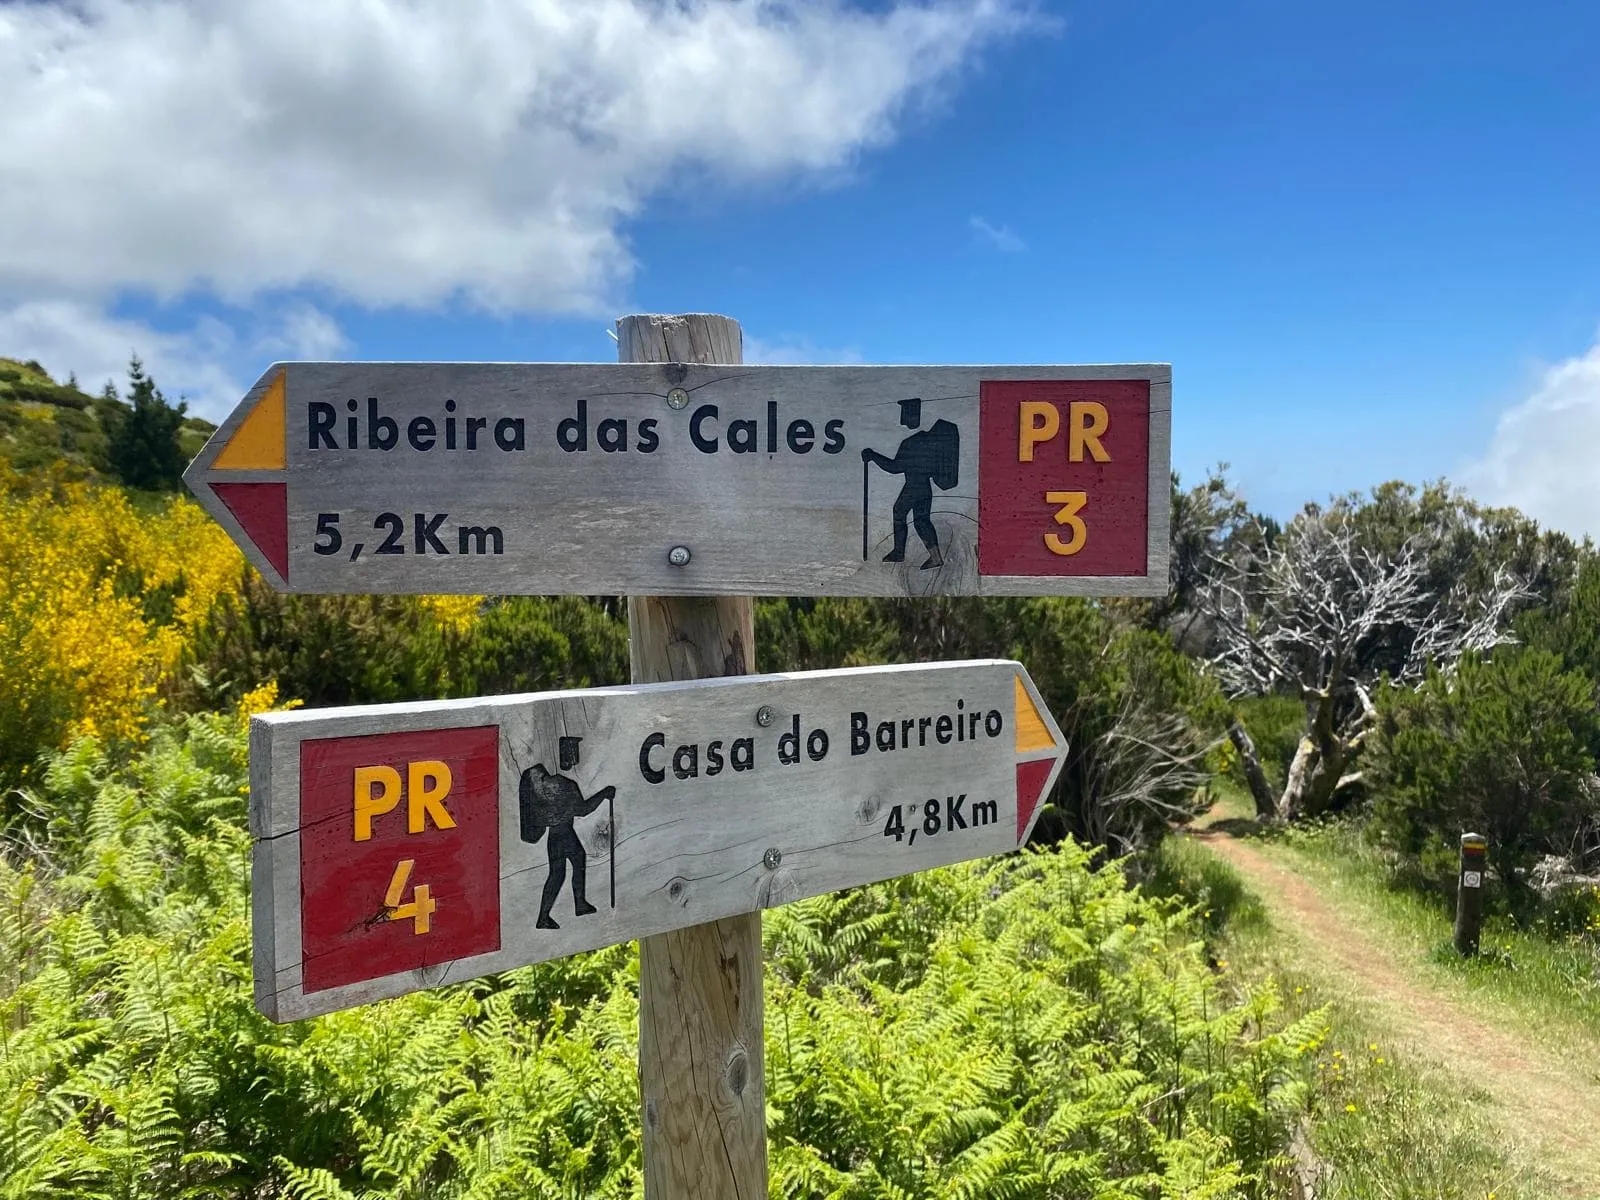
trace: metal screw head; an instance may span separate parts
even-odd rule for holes
[[[782,862],[782,853],[777,847],[771,847],[766,850],[763,855],[763,863],[768,869],[776,870]]]
[[[681,387],[674,387],[669,390],[666,397],[668,406],[675,410],[680,410],[686,407],[689,401],[689,393]]]
[[[775,717],[774,711],[770,705],[762,705],[757,711],[755,718],[757,724],[764,728],[771,725]]]
[[[669,551],[668,558],[670,565],[677,567],[687,566],[691,559],[691,552],[686,546],[673,546]]]

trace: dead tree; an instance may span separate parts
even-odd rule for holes
[[[1202,742],[1182,715],[1151,712],[1132,696],[1124,698],[1110,727],[1096,738],[1086,758],[1085,792],[1093,801],[1085,806],[1082,832],[1092,844],[1106,845],[1115,856],[1143,849],[1152,839],[1152,831],[1192,819],[1197,809],[1196,795],[1210,776],[1204,761],[1213,746]]]
[[[1419,683],[1431,663],[1448,670],[1464,653],[1489,649],[1512,640],[1504,624],[1511,607],[1531,595],[1507,569],[1498,570],[1490,587],[1469,594],[1461,584],[1442,594],[1427,588],[1427,558],[1419,538],[1408,540],[1396,554],[1378,554],[1360,545],[1353,529],[1335,513],[1308,511],[1292,522],[1272,544],[1229,561],[1217,560],[1204,601],[1214,623],[1217,652],[1207,661],[1232,697],[1289,691],[1305,704],[1306,723],[1281,793],[1273,795],[1249,737],[1237,723],[1229,734],[1243,758],[1259,816],[1272,820],[1290,820],[1332,809],[1340,790],[1361,780],[1353,764],[1377,717],[1371,694],[1379,687]]]

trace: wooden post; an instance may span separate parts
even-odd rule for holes
[[[767,1195],[763,1042],[763,963],[759,912],[642,939],[640,971],[640,1078],[643,1107],[644,1192],[647,1200],[750,1200]],[[754,671],[753,601],[747,597],[639,597],[628,599],[632,676],[635,682],[660,682],[746,674]],[[678,316],[632,315],[617,321],[619,362],[742,363],[742,334],[737,321],[717,315],[692,314]]]
[[[1483,879],[1487,845],[1486,838],[1474,833],[1461,834],[1456,918],[1454,930],[1455,948],[1464,956],[1476,955],[1478,951],[1482,916]]]

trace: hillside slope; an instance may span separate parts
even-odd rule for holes
[[[22,472],[59,464],[73,477],[94,478],[106,471],[107,429],[116,401],[84,392],[72,383],[57,383],[38,362],[0,357],[0,462]],[[186,457],[197,453],[215,427],[202,418],[186,417],[180,433],[180,443]]]

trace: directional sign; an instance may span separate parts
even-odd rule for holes
[[[269,714],[252,719],[251,742],[255,980],[257,1005],[275,1021],[296,1019],[972,858],[1016,850],[1025,842],[1066,755],[1066,742],[1022,666],[1011,661],[969,661]]]
[[[820,367],[651,364],[428,364],[288,363],[271,367],[189,467],[187,483],[277,589],[293,592],[896,595],[1159,594],[1167,589],[1171,375],[1167,366]]]

